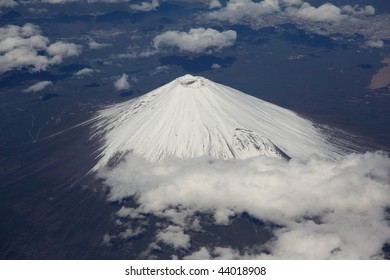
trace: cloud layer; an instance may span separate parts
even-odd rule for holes
[[[8,71],[26,68],[33,72],[46,70],[49,66],[62,63],[65,58],[74,56],[78,56],[81,52],[81,46],[72,43],[68,43],[60,41],[50,44],[50,40],[46,37],[41,35],[40,27],[28,23],[23,26],[10,25],[0,28],[0,74]]]
[[[233,160],[227,161],[204,158],[181,160],[172,158],[159,163],[153,164],[129,155],[126,161],[111,169],[101,170],[99,174],[111,188],[109,199],[115,201],[134,196],[139,204],[139,208],[122,208],[122,216],[128,214],[133,216],[148,213],[171,219],[177,228],[168,228],[156,237],[156,241],[162,241],[175,248],[189,248],[188,233],[183,230],[190,230],[186,217],[199,213],[213,213],[216,224],[229,224],[230,217],[245,212],[258,219],[282,226],[274,232],[276,238],[265,245],[270,254],[259,253],[250,255],[234,254],[238,258],[317,259],[359,259],[380,258],[383,244],[390,240],[390,232],[389,221],[385,219],[385,208],[390,205],[390,159],[385,155],[379,153],[351,154],[338,161],[327,160],[314,156],[307,160],[293,159],[289,161],[260,157],[244,160]],[[216,257],[215,248],[206,248],[199,255],[211,254]],[[180,237],[180,243],[174,243],[175,236]],[[219,253],[233,252],[226,248]],[[179,212],[171,209],[180,209]]]
[[[338,7],[330,3],[326,3],[318,7],[313,6],[307,2],[300,0],[264,0],[259,2],[250,0],[231,0],[227,2],[226,6],[218,10],[209,13],[208,18],[216,20],[225,21],[235,24],[241,23],[245,21],[257,20],[261,20],[261,16],[273,14],[290,18],[308,21],[319,22],[337,23],[357,17],[371,16],[371,15],[375,14],[375,9],[371,6],[361,7],[357,5],[354,6],[348,5],[342,7]]]
[[[237,36],[235,31],[231,30],[220,32],[214,29],[208,28],[207,29],[201,28],[191,28],[188,32],[172,31],[168,31],[156,36],[153,40],[153,44],[156,49],[160,49],[166,47],[177,47],[181,52],[202,53],[208,51],[218,51],[224,48],[228,47],[233,46],[236,40]]]

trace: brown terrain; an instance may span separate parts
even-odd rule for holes
[[[390,88],[390,57],[387,57],[381,62],[388,65],[384,67],[377,72],[372,78],[369,87],[370,90],[374,90],[384,88]]]

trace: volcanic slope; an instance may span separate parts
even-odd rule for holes
[[[102,139],[102,145],[98,156],[99,160],[94,170],[107,165],[113,160],[118,160],[128,153],[133,153],[141,156],[152,162],[157,162],[168,156],[173,156],[181,158],[189,158],[205,156],[224,159],[243,159],[260,155],[279,158],[292,158],[296,157],[305,158],[313,154],[333,159],[337,158],[342,154],[341,150],[328,142],[326,137],[309,121],[286,109],[248,95],[234,89],[198,76],[185,75],[140,97],[102,109],[94,119],[93,136]]]

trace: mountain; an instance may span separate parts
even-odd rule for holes
[[[132,153],[145,157],[148,161],[156,162],[168,156],[187,158],[206,156],[224,159],[243,159],[260,155],[279,158],[307,157],[312,154],[317,154],[324,157],[335,158],[339,157],[339,150],[329,143],[324,135],[309,121],[288,110],[248,95],[227,86],[213,82],[205,78],[185,75],[140,97],[102,109],[94,119],[93,136],[102,139],[102,146],[99,152],[99,161],[94,170],[111,163],[112,160],[116,161],[128,153]]]

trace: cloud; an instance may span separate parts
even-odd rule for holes
[[[51,81],[42,81],[37,83],[33,85],[32,85],[23,91],[26,92],[35,92],[44,90],[47,87],[53,84]]]
[[[50,39],[41,35],[40,27],[27,23],[24,26],[8,25],[4,27],[0,28],[0,74],[8,71],[26,68],[33,72],[45,70],[52,65],[62,63],[65,58],[79,55],[81,52],[81,46],[72,43],[58,42],[50,44]]]
[[[282,0],[282,4],[283,3],[289,6],[295,6],[300,5],[304,2],[301,0]]]
[[[371,16],[375,14],[375,9],[374,7],[370,5],[363,7],[361,7],[357,5],[351,6],[352,5],[347,5],[342,7],[342,11],[347,14],[354,16]]]
[[[157,66],[155,69],[150,72],[150,74],[151,76],[162,73],[168,73],[168,72],[170,68],[167,66]]]
[[[217,8],[221,8],[222,6],[221,2],[218,0],[210,0],[209,7],[210,8],[212,9]]]
[[[100,2],[109,3],[118,3],[129,2],[129,0],[41,0],[39,1],[43,3],[54,4],[63,4],[75,2],[79,2],[96,3]]]
[[[93,40],[89,41],[89,48],[92,49],[99,49],[111,46],[111,44],[107,43],[98,43]]]
[[[366,42],[365,41],[365,45],[372,48],[383,48],[384,46],[384,42],[381,40],[370,40]]]
[[[359,5],[347,5],[340,8],[330,3],[326,3],[318,7],[312,6],[310,3],[299,0],[264,0],[259,2],[255,2],[251,0],[231,0],[227,2],[226,6],[218,10],[209,13],[206,17],[210,19],[229,22],[233,24],[247,23],[252,21],[256,21],[260,22],[264,20],[263,16],[275,14],[283,18],[288,21],[294,21],[301,20],[313,22],[339,23],[357,17],[371,16],[375,14],[375,9],[371,6],[360,7]]]
[[[82,76],[89,75],[89,76],[95,71],[92,69],[88,68],[84,68],[80,70],[75,73],[74,75],[77,76],[81,77]]]
[[[150,214],[170,219],[173,226],[156,234],[156,239],[176,248],[189,248],[190,241],[185,236],[192,236],[187,217],[200,213],[213,213],[216,224],[230,224],[230,217],[246,212],[253,217],[281,226],[273,231],[275,238],[264,245],[269,253],[251,248],[251,252],[239,253],[230,248],[208,248],[208,253],[214,258],[226,256],[237,258],[296,259],[361,259],[380,258],[383,244],[390,240],[390,228],[385,216],[385,208],[390,205],[390,160],[388,156],[380,153],[350,154],[337,161],[327,160],[314,156],[306,160],[296,159],[285,161],[260,156],[260,157],[243,160],[219,160],[207,158],[183,159],[171,158],[158,163],[151,163],[129,154],[125,160],[115,167],[100,170],[98,174],[110,188],[109,201],[119,201],[128,197],[134,197],[139,206],[128,212],[134,215]],[[207,256],[206,250],[202,250],[198,255]]]
[[[138,227],[134,229],[129,228],[125,230],[125,231],[120,234],[120,237],[124,239],[129,238],[133,238],[138,236],[145,231],[144,230],[144,229]]]
[[[229,0],[226,6],[219,10],[208,13],[208,18],[223,21],[227,21],[233,24],[241,23],[244,19],[251,18],[257,18],[265,14],[271,14],[279,11],[280,9],[278,0],[266,0],[259,2],[254,2],[250,0]]]
[[[305,2],[301,6],[297,7],[290,7],[285,10],[286,14],[290,16],[305,20],[319,22],[339,22],[348,18],[348,15],[342,14],[342,10],[334,5],[329,3],[326,3],[317,8],[313,7],[309,3]]]
[[[76,2],[80,0],[41,0],[42,3],[57,4],[63,4],[67,3]]]
[[[60,42],[62,41],[51,44],[46,50],[46,51],[51,57],[52,55],[52,60],[55,64],[62,63],[63,59],[63,58],[68,57],[77,56],[81,54],[81,46],[71,43]]]
[[[189,255],[184,258],[184,259],[189,260],[206,260],[211,259],[211,256],[207,248],[203,247],[200,250],[196,251]]]
[[[129,47],[127,53],[123,53],[116,56],[117,58],[122,59],[127,58],[125,59],[144,58],[149,57],[154,55],[159,52],[158,51],[158,50],[152,48],[148,49],[149,48],[143,49],[137,46],[135,47]]]
[[[148,12],[149,11],[156,10],[159,6],[160,4],[158,0],[153,0],[150,2],[143,2],[139,4],[132,4],[131,3],[130,8],[136,11]]]
[[[186,249],[190,247],[190,239],[189,235],[185,234],[180,226],[175,226],[171,225],[166,228],[158,233],[157,236],[157,241],[159,241],[171,246],[176,250],[181,248]]]
[[[130,88],[131,87],[129,82],[128,79],[128,75],[126,74],[121,74],[123,75],[114,82],[114,86],[117,91],[124,90],[126,90]]]
[[[192,28],[188,32],[172,31],[168,31],[156,36],[153,40],[153,44],[156,49],[161,49],[165,47],[177,47],[181,52],[202,53],[207,52],[218,51],[224,48],[228,47],[233,46],[236,40],[237,36],[235,31],[231,30],[220,32],[214,29],[208,28],[209,29],[199,28]]]
[[[11,8],[16,6],[17,5],[19,4],[16,1],[12,0],[0,0],[0,8],[4,7],[8,7]]]

